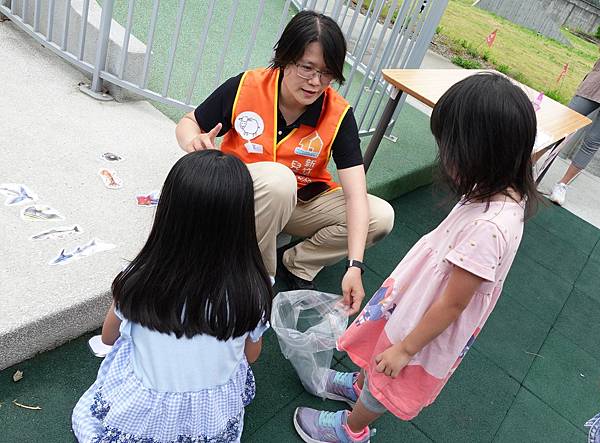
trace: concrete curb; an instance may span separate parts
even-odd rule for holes
[[[52,349],[68,341],[81,336],[83,332],[94,330],[102,325],[103,315],[111,304],[111,296],[109,291],[92,297],[82,302],[44,317],[40,317],[31,322],[25,323],[13,330],[0,334],[0,349],[2,349],[2,355],[0,359],[0,370],[24,360],[33,357],[39,352]]]
[[[0,252],[3,259],[0,270],[0,365],[2,369],[98,327],[105,316],[110,284],[125,262],[136,255],[146,238],[154,213],[153,209],[136,206],[135,196],[159,189],[169,169],[183,153],[175,143],[174,123],[145,101],[121,103],[96,101],[77,90],[82,74],[20,31],[9,20],[0,24],[0,59],[9,61],[0,70],[3,98],[0,102],[0,132],[4,137],[0,175],[0,183],[24,183],[39,195],[38,203],[53,206],[65,217],[64,221],[33,222],[21,220],[19,213],[25,206],[5,206],[0,194]],[[114,244],[117,248],[60,266],[49,266],[48,262],[64,248],[70,250],[93,238]],[[70,239],[30,241],[29,237],[47,229],[77,223],[84,231]],[[97,173],[102,166],[114,170],[124,181],[123,189],[107,190]],[[109,150],[125,157],[123,162],[111,164],[101,159],[101,154]]]

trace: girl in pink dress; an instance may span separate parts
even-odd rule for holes
[[[301,407],[294,412],[294,425],[305,442],[368,442],[370,438],[369,424],[388,410],[402,420],[410,420],[434,401],[476,338],[496,304],[521,240],[525,218],[531,214],[538,198],[532,174],[531,155],[536,133],[536,118],[532,104],[525,93],[503,76],[486,73],[471,76],[453,86],[439,99],[431,117],[431,129],[439,148],[440,169],[450,187],[461,199],[442,223],[415,244],[339,340],[337,345],[363,370],[359,373],[342,373],[330,370],[326,388],[328,398],[345,401],[354,407],[351,411],[327,412]]]

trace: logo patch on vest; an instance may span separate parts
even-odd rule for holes
[[[315,132],[303,138],[299,141],[298,145],[293,151],[298,155],[314,158],[318,157],[323,147],[323,141],[317,132]]]
[[[264,121],[257,113],[250,111],[246,111],[239,114],[236,118],[234,123],[234,127],[236,131],[244,140],[249,141],[261,135],[264,130]]]

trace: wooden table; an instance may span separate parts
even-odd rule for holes
[[[451,86],[469,76],[482,72],[497,72],[484,70],[448,69],[386,69],[382,71],[384,79],[395,88],[389,99],[365,153],[365,170],[369,167],[403,93],[410,95],[430,107],[434,107],[438,100]],[[541,108],[536,112],[538,131],[546,135],[543,146],[537,146],[534,152],[539,153],[557,146],[566,136],[591,123],[590,119],[553,100],[548,97],[544,97],[541,103]],[[516,84],[522,88],[533,102],[540,92],[512,80]],[[539,180],[544,175],[540,173]],[[535,156],[536,161],[540,156]]]

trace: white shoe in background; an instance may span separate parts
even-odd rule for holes
[[[561,206],[563,205],[566,199],[566,193],[569,186],[563,183],[556,183],[552,190],[551,194],[548,198],[553,202]]]

